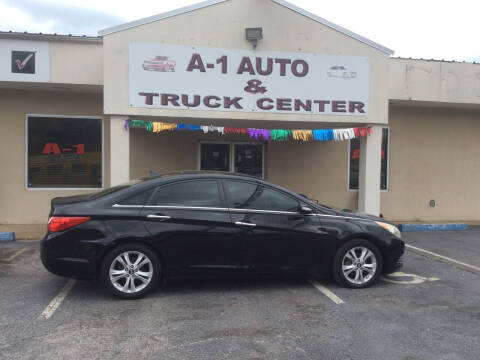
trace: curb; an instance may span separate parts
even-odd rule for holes
[[[15,239],[15,233],[13,232],[0,232],[0,242],[7,242],[14,241]]]
[[[445,224],[401,224],[397,227],[403,232],[420,231],[462,231],[468,229],[468,225],[464,223],[447,223]]]

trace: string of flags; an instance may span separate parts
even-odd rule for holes
[[[343,141],[367,136],[371,135],[372,127],[333,129],[300,130],[278,129],[266,129],[244,128],[224,127],[183,124],[176,124],[128,119],[126,119],[124,127],[126,131],[130,128],[142,128],[149,132],[158,133],[175,130],[182,131],[200,131],[205,134],[209,133],[226,134],[244,134],[254,139],[259,140],[285,141],[291,139],[307,142],[312,141]]]

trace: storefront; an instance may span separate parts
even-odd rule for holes
[[[193,169],[238,172],[260,177],[331,205],[378,214],[395,221],[480,221],[480,191],[476,185],[480,177],[480,148],[477,139],[480,134],[480,65],[474,64],[391,58],[393,51],[281,0],[215,0],[99,31],[100,37],[84,37],[0,32],[0,158],[4,169],[0,174],[0,224],[41,224],[47,221],[50,200],[54,197],[79,194],[113,186],[151,173]]]

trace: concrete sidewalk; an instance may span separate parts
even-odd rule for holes
[[[0,223],[0,232],[14,232],[17,240],[37,240],[42,238],[45,234],[47,230],[47,224],[17,224],[1,225]]]

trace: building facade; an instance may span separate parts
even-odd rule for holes
[[[248,173],[286,187],[327,204],[381,215],[394,221],[480,221],[480,191],[476,186],[480,179],[480,70],[479,64],[393,58],[393,51],[281,0],[212,0],[196,5],[100,31],[100,37],[86,37],[0,32],[0,205],[0,224],[41,224],[47,221],[52,197],[80,194],[114,186],[149,173],[196,169],[234,171]],[[322,129],[371,128],[371,135],[344,141],[301,141],[290,138],[284,141],[252,137],[247,133],[224,133],[213,130],[226,127],[240,129]],[[176,129],[156,132],[130,126],[133,121],[170,125]],[[209,131],[200,131],[199,126],[212,126]]]

